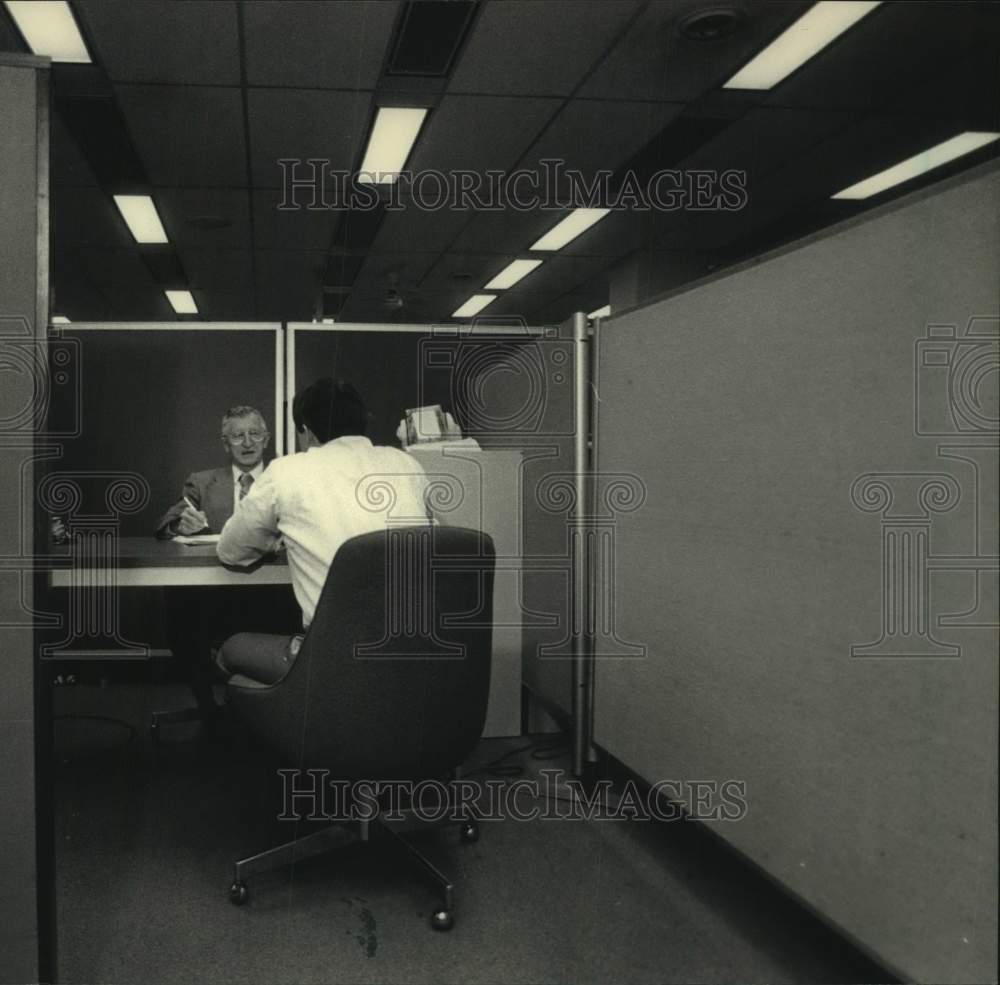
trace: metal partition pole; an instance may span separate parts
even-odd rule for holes
[[[285,371],[284,392],[285,402],[286,454],[294,454],[297,450],[296,433],[292,412],[292,403],[295,393],[296,356],[295,347],[295,326],[291,323],[285,323]]]
[[[587,641],[590,590],[587,559],[587,529],[589,522],[589,441],[590,437],[589,388],[590,373],[586,314],[578,312],[573,316],[574,368],[574,487],[572,581],[572,678],[573,771],[578,776],[582,775],[590,743],[589,716],[591,675]]]

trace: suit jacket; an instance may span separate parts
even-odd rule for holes
[[[234,491],[232,468],[228,466],[189,474],[184,484],[183,495],[195,506],[207,515],[209,526],[204,532],[220,533],[225,523],[233,513]],[[182,497],[157,521],[156,536],[161,539],[167,539],[176,535],[177,531],[172,526],[184,510],[186,505]]]

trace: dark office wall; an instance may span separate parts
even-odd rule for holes
[[[44,396],[45,297],[47,292],[46,258],[39,255],[39,231],[44,243],[47,191],[47,71],[33,66],[31,61],[0,54],[0,176],[0,360],[0,553],[8,562],[0,573],[0,647],[3,681],[0,691],[0,956],[0,982],[34,982],[52,971],[39,962],[39,931],[45,932],[45,905],[40,926],[36,892],[47,898],[51,890],[44,869],[36,866],[35,679],[32,609],[36,601],[31,559],[35,534],[31,497],[35,479],[34,453],[40,417],[38,399]],[[52,856],[48,818],[41,815],[38,836],[44,854]]]
[[[596,741],[648,780],[743,782],[746,816],[712,824],[717,833],[910,981],[978,982],[996,979],[997,824],[997,426],[1000,173],[994,167],[946,184],[736,272],[606,322],[599,347],[599,469],[640,476],[647,492],[644,507],[618,519],[615,613],[621,637],[648,647],[644,657],[596,661]]]
[[[406,409],[439,403],[445,410],[454,411],[454,404],[446,375],[436,372],[425,372],[424,360],[428,345],[433,340],[431,334],[399,332],[311,331],[298,330],[296,334],[296,389],[302,389],[317,379],[327,376],[346,380],[354,384],[363,395],[370,414],[368,435],[375,444],[398,445],[396,429]]]
[[[64,350],[75,363],[67,367],[76,385],[55,392],[51,427],[77,435],[65,440],[65,456],[52,468],[77,478],[84,495],[83,512],[106,512],[104,497],[112,472],[136,472],[148,488],[148,503],[139,510],[121,515],[121,534],[127,536],[152,535],[157,517],[179,497],[184,479],[191,472],[225,465],[226,457],[220,439],[221,416],[228,407],[242,404],[259,408],[275,438],[275,335],[269,330],[219,330],[165,325],[162,329],[68,329],[61,334],[65,343],[53,342],[53,354]]]

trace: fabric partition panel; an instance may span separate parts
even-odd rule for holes
[[[0,911],[0,982],[53,980],[55,975],[54,817],[50,791],[51,763],[51,709],[48,695],[35,684],[40,674],[34,612],[44,604],[45,532],[31,499],[44,459],[53,453],[41,432],[48,381],[45,372],[45,329],[48,317],[48,146],[49,60],[0,52],[0,175],[0,391],[0,635],[4,674],[0,707]]]
[[[738,269],[602,323],[598,339],[597,499],[626,479],[636,491],[612,522],[597,586],[612,610],[595,644],[595,742],[649,782],[671,781],[668,792],[762,869],[906,980],[972,982],[995,979],[997,876],[997,425],[1000,172],[993,165],[937,185]]]

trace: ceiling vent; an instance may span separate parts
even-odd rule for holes
[[[450,73],[472,21],[477,4],[470,0],[417,0],[405,4],[386,74],[390,76],[446,77]]]

